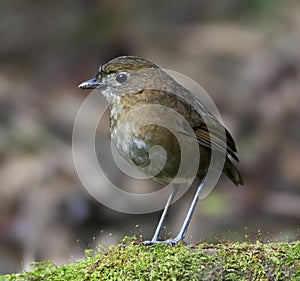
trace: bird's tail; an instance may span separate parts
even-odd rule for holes
[[[228,157],[226,157],[226,159],[223,171],[234,184],[238,186],[238,185],[242,185],[244,184],[244,180],[240,174],[238,170]]]

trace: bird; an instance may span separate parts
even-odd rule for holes
[[[244,180],[233,162],[238,161],[236,144],[230,133],[206,107],[200,99],[179,83],[161,68],[152,62],[136,56],[126,55],[116,57],[100,66],[94,78],[81,83],[78,88],[85,90],[99,89],[108,104],[111,139],[118,151],[130,164],[139,169],[149,166],[151,162],[151,148],[156,145],[162,146],[165,152],[166,159],[159,171],[154,166],[153,179],[159,182],[166,183],[172,182],[174,187],[168,198],[152,239],[144,241],[145,245],[164,243],[172,245],[184,240],[199,197],[206,184],[206,177],[213,153],[223,158],[223,165],[218,169],[224,174],[237,186],[244,185]],[[195,176],[198,186],[183,224],[177,236],[172,239],[160,240],[160,234],[169,208],[182,183],[190,180],[190,174],[177,176],[182,156],[180,144],[176,135],[184,136],[186,148],[196,145],[199,155],[195,155],[199,160]],[[159,124],[138,125],[145,117],[138,112],[131,114],[138,107],[145,108],[146,115],[152,115],[151,110],[146,111],[147,107],[155,106],[163,110],[152,114],[162,120],[171,111],[175,114],[168,122],[173,128],[175,132]],[[182,118],[176,118],[178,113]],[[191,128],[190,132],[187,127]]]

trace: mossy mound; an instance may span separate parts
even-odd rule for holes
[[[22,280],[27,281],[50,280],[81,280],[165,280],[245,280],[300,280],[300,242],[284,243],[265,243],[257,242],[253,244],[245,243],[222,243],[217,245],[202,243],[187,246],[180,244],[173,246],[162,244],[151,246],[144,246],[138,240],[126,238],[120,245],[110,247],[103,251],[87,251],[86,258],[80,262],[57,267],[51,262],[32,263],[32,271],[19,274],[1,276],[0,280]]]

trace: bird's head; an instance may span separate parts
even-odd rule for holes
[[[78,87],[82,89],[99,89],[110,105],[112,103],[124,95],[131,93],[138,93],[144,89],[160,88],[162,83],[163,77],[168,75],[153,63],[135,56],[121,56],[113,59],[103,65],[101,65],[95,77],[85,82],[81,83]]]

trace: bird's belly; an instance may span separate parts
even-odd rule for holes
[[[111,134],[114,144],[121,155],[131,164],[139,169],[144,173],[154,177],[157,181],[170,182],[176,176],[180,165],[181,155],[179,143],[174,135],[170,131],[163,127],[156,125],[147,125],[136,129],[134,127],[127,124],[125,130],[112,130]]]

